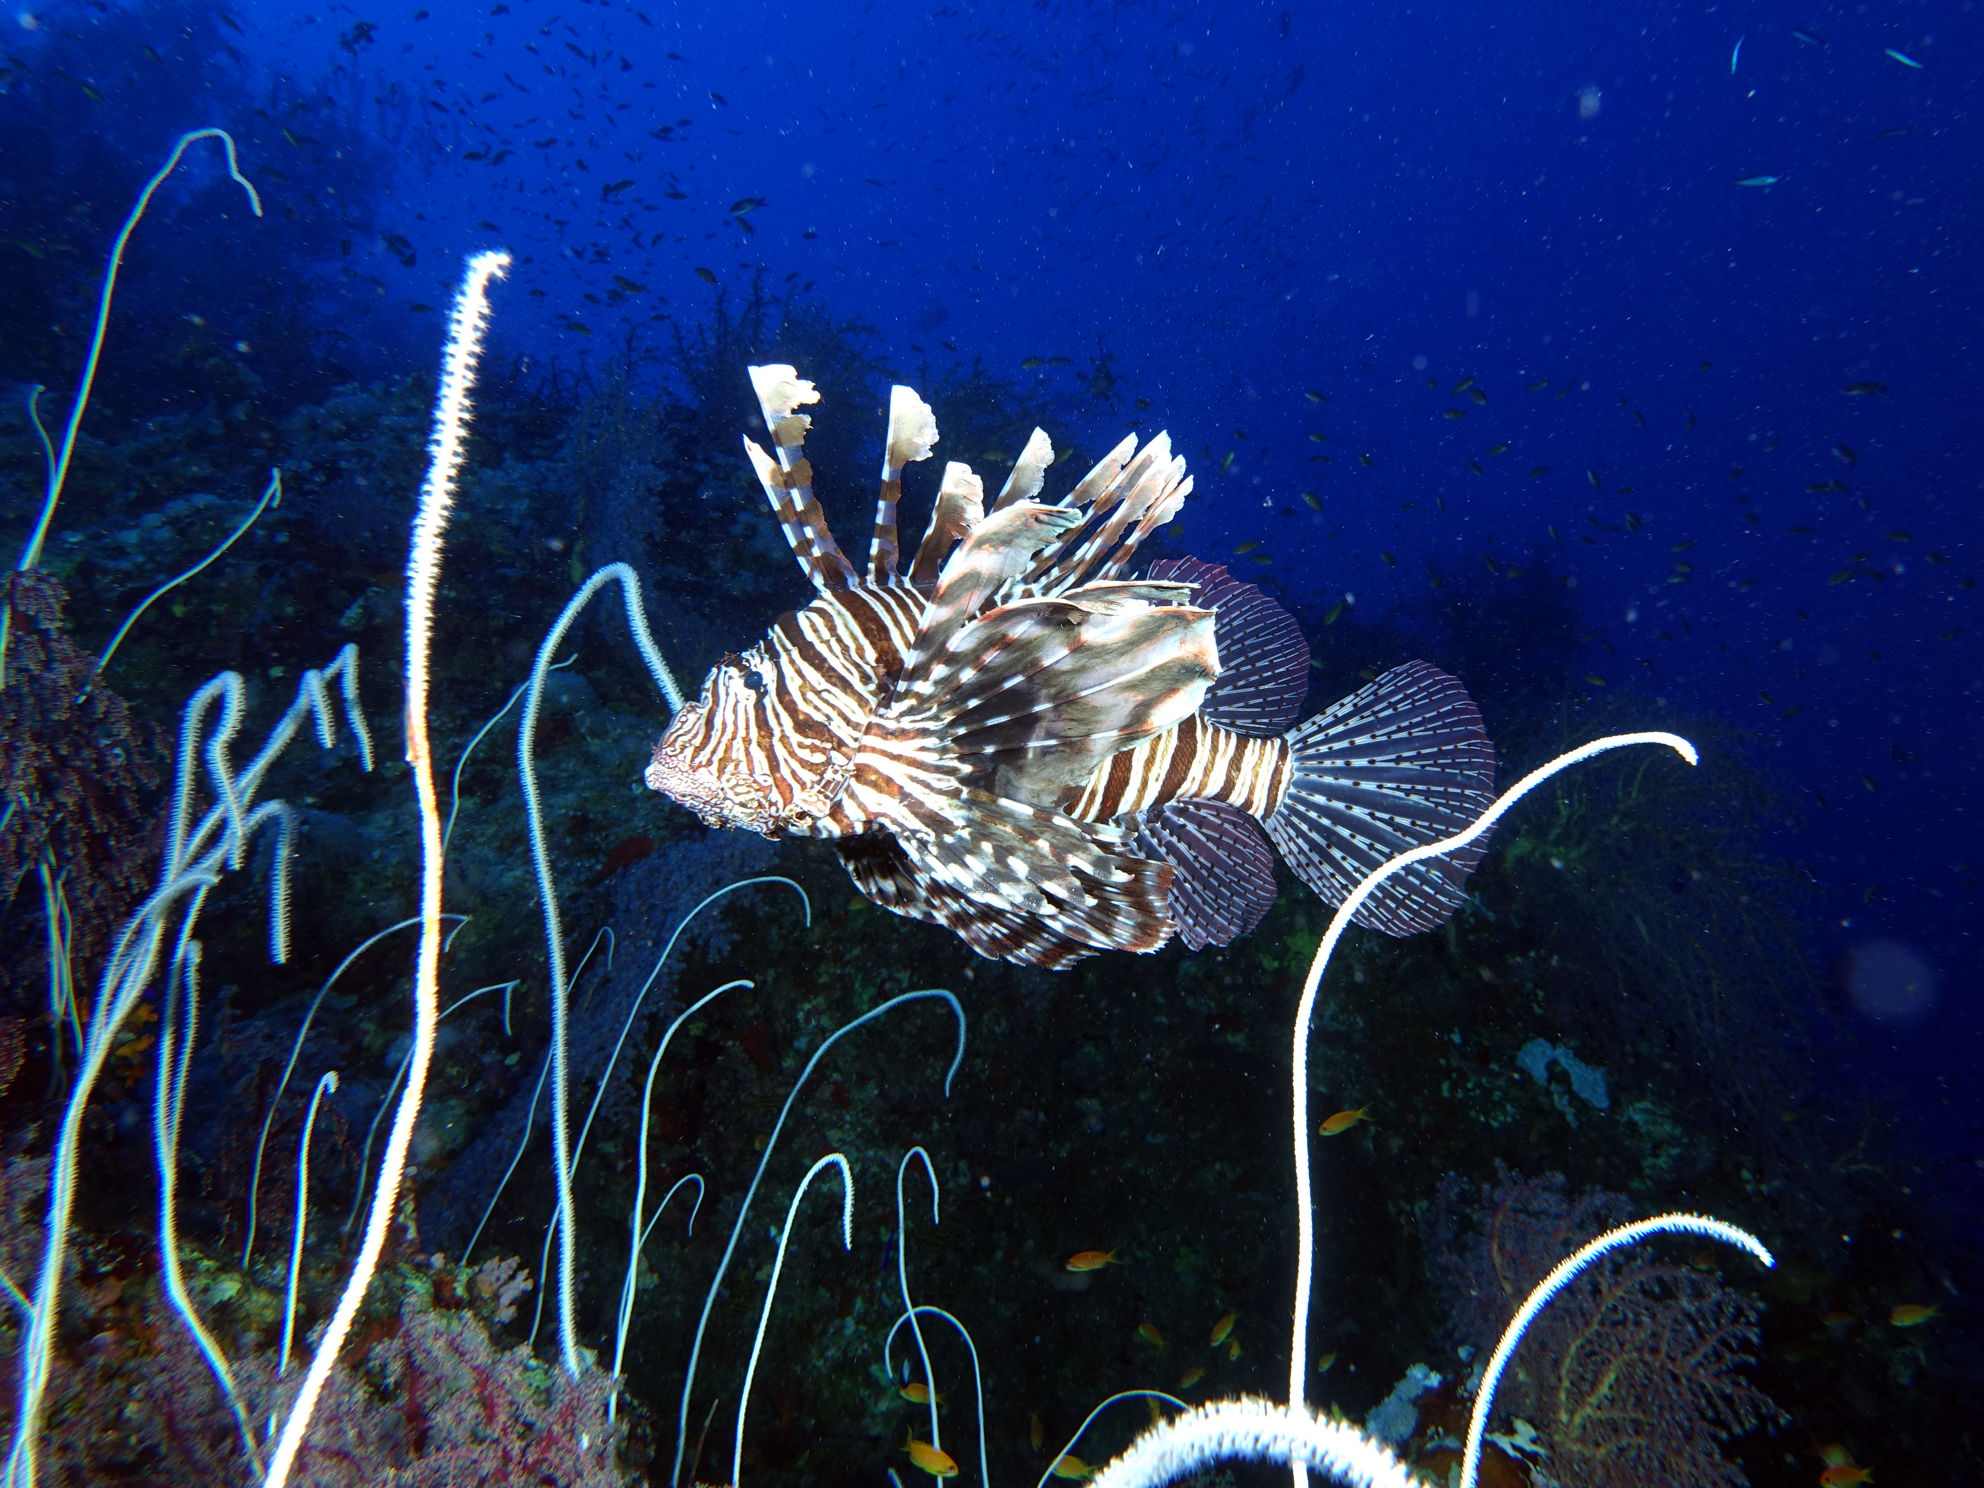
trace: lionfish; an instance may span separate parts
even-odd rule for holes
[[[1196,558],[1161,559],[1136,578],[1123,577],[1142,544],[1178,512],[1193,484],[1164,432],[1142,447],[1127,437],[1057,502],[1038,500],[1055,452],[1036,427],[988,511],[981,478],[964,463],[947,464],[929,524],[905,576],[899,569],[897,510],[905,466],[928,458],[939,437],[932,409],[909,387],[894,387],[867,571],[859,575],[828,531],[803,450],[818,392],[789,365],[749,369],[776,456],[746,437],[745,450],[816,598],[777,620],[757,647],[723,656],[657,744],[644,780],[715,826],[830,839],[860,891],[886,909],[951,929],[983,956],[1056,969],[1103,950],[1156,951],[1176,933],[1190,949],[1229,943],[1261,921],[1277,891],[1263,830],[1306,884],[1334,904],[1388,857],[1460,830],[1492,802],[1493,754],[1476,706],[1458,681],[1420,661],[1395,668],[1298,725],[1311,654],[1295,620],[1260,589]],[[1484,851],[1480,844],[1395,874],[1358,911],[1357,922],[1399,936],[1437,927],[1463,902],[1462,885]]]

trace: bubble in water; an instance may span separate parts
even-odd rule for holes
[[[1599,115],[1602,103],[1602,91],[1597,85],[1588,85],[1579,92],[1578,99],[1578,110],[1580,119],[1588,121]]]
[[[1939,976],[1920,951],[1900,940],[1874,939],[1845,951],[1833,967],[1835,980],[1859,1012],[1879,1022],[1904,1025],[1921,1022],[1936,1008],[1939,992]]]
[[[1412,359],[1412,366],[1417,371],[1424,371],[1428,364],[1428,358],[1423,355],[1415,355]]]

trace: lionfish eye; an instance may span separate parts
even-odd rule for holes
[[[743,675],[744,684],[760,696],[764,696],[767,690],[767,683],[761,674],[755,671],[745,671]]]

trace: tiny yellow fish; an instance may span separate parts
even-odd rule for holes
[[[693,269],[697,277],[707,284],[713,287],[717,285],[718,279],[714,271],[706,267],[698,266]]]
[[[1250,540],[1237,545],[1234,549],[1235,555],[1243,555],[1254,552],[1262,547],[1262,543],[1257,540]]]
[[[1086,1250],[1070,1256],[1064,1264],[1065,1270],[1075,1273],[1082,1273],[1096,1270],[1110,1264],[1121,1264],[1116,1251]]]
[[[956,1476],[959,1470],[956,1462],[947,1452],[911,1435],[906,1442],[905,1449],[916,1467],[935,1477],[942,1478]]]
[[[1367,1113],[1371,1107],[1368,1103],[1366,1106],[1352,1110],[1339,1111],[1326,1119],[1319,1129],[1321,1136],[1335,1136],[1347,1131],[1360,1122],[1369,1120]]]
[[[1029,1410],[1029,1440],[1032,1450],[1037,1453],[1042,1450],[1044,1442],[1044,1425],[1037,1411]]]
[[[1203,1366],[1193,1366],[1185,1371],[1180,1379],[1178,1388],[1182,1390],[1189,1389],[1202,1379],[1206,1371]]]
[[[1161,1333],[1153,1323],[1145,1322],[1139,1325],[1136,1331],[1139,1338],[1146,1343],[1161,1350],[1167,1347],[1166,1343]]]
[[[1494,456],[1507,452],[1510,446],[1506,443],[1497,443],[1485,449],[1484,454],[1488,456]]]
[[[1218,1319],[1211,1332],[1209,1342],[1210,1346],[1216,1348],[1227,1340],[1232,1333],[1239,1316],[1238,1312],[1231,1312]]]
[[[1850,1327],[1858,1321],[1857,1315],[1847,1311],[1836,1310],[1826,1314],[1821,1321],[1829,1329],[1840,1330]]]
[[[1304,490],[1301,494],[1302,500],[1313,510],[1319,512],[1323,510],[1323,505],[1317,493]]]
[[[1919,1326],[1940,1315],[1940,1305],[1902,1304],[1893,1309],[1889,1318],[1890,1325],[1900,1328],[1910,1328]]]
[[[931,1393],[927,1385],[920,1381],[913,1381],[901,1386],[900,1393],[903,1399],[919,1405],[929,1405],[931,1398]],[[945,1405],[947,1397],[938,1391],[935,1397],[937,1405]]]
[[[1071,1454],[1065,1453],[1056,1459],[1051,1469],[1052,1476],[1077,1481],[1084,1481],[1094,1476],[1095,1469]]]
[[[1237,1337],[1228,1339],[1227,1348],[1227,1356],[1229,1361],[1237,1360],[1241,1354],[1241,1347]]]
[[[1547,389],[1549,385],[1548,379],[1540,379],[1526,384],[1526,389],[1533,392]]]
[[[1045,359],[1037,356],[1024,358],[1021,364],[1024,370],[1033,370],[1045,365]]]
[[[1305,390],[1305,397],[1314,403],[1321,404],[1328,401],[1326,394],[1316,390]]]
[[[1230,471],[1236,457],[1237,451],[1229,451],[1224,458],[1219,468],[1221,474]]]
[[[1819,1480],[1822,1488],[1851,1488],[1855,1485],[1874,1481],[1871,1468],[1848,1463],[1829,1466],[1822,1471]]]
[[[1333,1350],[1320,1357],[1317,1362],[1317,1373],[1326,1373],[1332,1367],[1339,1357],[1339,1352]]]

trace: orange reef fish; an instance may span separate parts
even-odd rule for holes
[[[1910,1328],[1922,1325],[1940,1315],[1940,1305],[1903,1304],[1894,1308],[1889,1317],[1890,1324],[1898,1328]]]
[[[1144,1322],[1137,1327],[1137,1336],[1146,1343],[1158,1349],[1162,1350],[1167,1347],[1165,1340],[1156,1326],[1148,1322]]]
[[[1182,1390],[1190,1388],[1195,1385],[1203,1378],[1206,1371],[1203,1366],[1193,1366],[1185,1371],[1180,1378],[1178,1388]]]
[[[1054,1463],[1051,1470],[1053,1476],[1078,1481],[1084,1481],[1094,1476],[1096,1470],[1091,1466],[1072,1454],[1064,1453]]]
[[[1044,1443],[1044,1424],[1036,1411],[1029,1410],[1029,1440],[1032,1450],[1037,1453],[1042,1450]]]
[[[906,1400],[919,1405],[928,1405],[931,1400],[931,1393],[927,1385],[920,1381],[913,1381],[901,1386],[899,1394]],[[939,1407],[946,1403],[946,1397],[939,1391],[934,1398]]]
[[[1111,1264],[1121,1264],[1116,1251],[1085,1250],[1070,1256],[1064,1264],[1065,1270],[1076,1273],[1092,1271]]]
[[[1327,1137],[1341,1134],[1361,1122],[1369,1120],[1367,1113],[1371,1107],[1367,1105],[1353,1110],[1346,1110],[1333,1114],[1323,1122],[1320,1128],[1320,1134]]]
[[[1257,926],[1276,896],[1271,841],[1298,876],[1331,903],[1397,852],[1458,832],[1491,803],[1495,759],[1476,707],[1459,682],[1423,662],[1404,663],[1301,724],[1311,654],[1295,620],[1262,591],[1197,558],[1162,559],[1130,577],[1141,544],[1177,515],[1193,483],[1163,432],[1140,449],[1130,435],[1058,500],[1040,500],[1055,451],[1036,428],[995,498],[966,463],[947,464],[927,530],[903,573],[896,525],[904,468],[930,456],[939,436],[933,411],[907,386],[894,388],[872,538],[861,571],[840,550],[821,511],[804,447],[818,393],[788,365],[750,368],[775,454],[746,439],[745,449],[815,598],[776,621],[760,645],[722,658],[655,747],[645,781],[715,826],[831,840],[860,891],[890,911],[950,928],[983,956],[1055,969],[1105,950],[1155,951],[1176,936],[1192,949],[1228,944]],[[1483,842],[1393,876],[1358,910],[1357,923],[1400,936],[1438,927],[1463,901],[1462,885],[1487,848]]]
[[[949,1454],[927,1442],[915,1438],[911,1435],[906,1442],[905,1449],[916,1467],[935,1477],[942,1478],[956,1476],[958,1472],[958,1464]]]
[[[1220,1318],[1213,1327],[1209,1340],[1210,1346],[1216,1347],[1225,1342],[1234,1329],[1239,1316],[1238,1312],[1231,1312]]]
[[[1852,1464],[1840,1464],[1826,1467],[1819,1476],[1820,1488],[1851,1488],[1855,1485],[1874,1481],[1871,1468]]]

